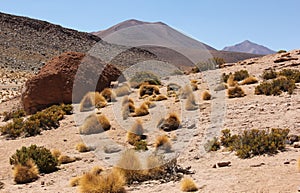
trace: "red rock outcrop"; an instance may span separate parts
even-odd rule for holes
[[[26,112],[30,114],[54,104],[65,103],[75,103],[80,101],[87,91],[100,91],[109,86],[111,81],[114,81],[121,77],[121,71],[111,64],[104,64],[101,60],[83,53],[73,52],[68,52],[54,58],[47,63],[36,76],[26,82],[21,98],[23,106]]]

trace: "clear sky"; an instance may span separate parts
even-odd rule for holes
[[[25,16],[48,21],[66,27],[88,32],[103,30],[111,26],[128,19],[136,19],[146,21],[161,21],[182,32],[217,49],[221,49],[225,46],[232,45],[245,40],[249,40],[266,46],[274,50],[284,49],[288,50],[300,48],[300,0],[287,0],[283,1],[275,0],[104,0],[106,1],[98,0],[0,0],[0,11],[2,12]]]

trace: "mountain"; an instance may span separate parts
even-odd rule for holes
[[[229,46],[224,48],[223,51],[228,51],[239,52],[255,54],[266,55],[275,53],[276,52],[266,47],[252,42],[248,40],[247,40],[233,46]]]
[[[179,65],[191,67],[200,61],[204,61],[213,57],[222,57],[226,62],[231,63],[246,59],[261,56],[256,54],[241,53],[221,51],[217,50],[211,46],[194,39],[182,33],[162,22],[147,22],[131,19],[115,25],[105,30],[94,32],[93,33],[109,43],[143,48],[153,53],[166,61],[173,63],[177,66]]]
[[[0,11],[0,48],[1,52],[0,59],[0,65],[1,67],[25,70],[36,69],[40,68],[47,61],[54,56],[66,51],[71,51],[86,52],[95,44],[102,40],[99,37],[91,34],[61,27],[61,26],[52,24],[48,22],[29,18],[2,13]]]

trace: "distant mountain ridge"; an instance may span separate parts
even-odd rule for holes
[[[226,62],[233,63],[237,61],[260,56],[259,54],[239,53],[235,52],[219,51],[211,46],[198,41],[182,33],[162,22],[146,22],[132,19],[124,21],[107,29],[92,33],[98,36],[110,43],[143,48],[148,50],[151,52],[172,63],[180,63],[185,66],[189,66],[194,65],[198,62],[213,57],[218,57],[223,58]]]
[[[265,55],[276,53],[276,52],[262,45],[257,44],[252,42],[248,40],[246,40],[233,46],[229,46],[224,48],[223,51],[241,52],[246,53],[256,54]]]

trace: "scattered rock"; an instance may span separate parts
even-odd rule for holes
[[[299,142],[299,136],[295,135],[290,135],[286,138],[289,140],[291,145],[295,143],[295,142]]]
[[[213,165],[213,168],[225,167],[229,167],[231,163],[230,161],[225,161],[223,162],[218,162],[218,163]]]
[[[4,187],[4,183],[0,181],[0,189],[3,189]]]
[[[265,163],[262,163],[258,164],[250,165],[250,167],[260,167],[264,165],[265,165]]]
[[[296,148],[300,148],[300,142],[296,142],[296,144],[295,142],[293,147]]]
[[[122,150],[119,146],[113,145],[108,145],[104,147],[104,152],[108,154],[116,153],[121,151]]]

